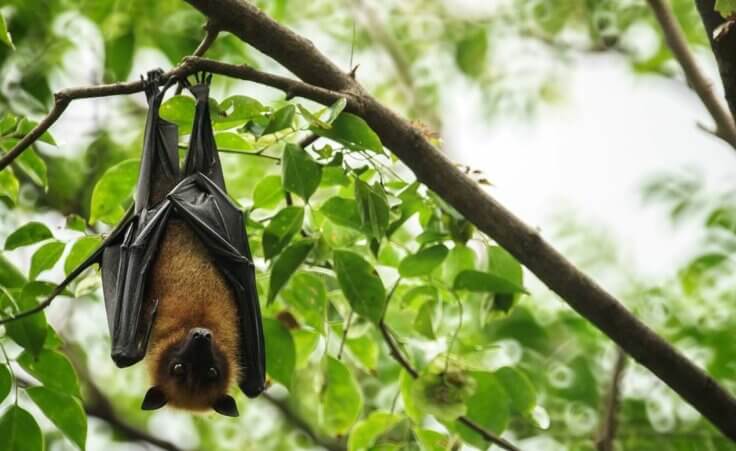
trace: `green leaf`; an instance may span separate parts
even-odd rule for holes
[[[448,250],[446,246],[439,244],[420,250],[418,253],[408,256],[402,260],[399,266],[399,272],[402,277],[415,277],[428,275],[444,261],[448,254]]]
[[[350,113],[343,112],[331,123],[331,127],[327,129],[316,127],[310,127],[312,131],[320,136],[329,138],[348,147],[357,150],[371,150],[378,153],[383,153],[383,147],[379,137],[368,125],[363,119]]]
[[[2,439],[2,451],[40,451],[44,450],[44,439],[40,428],[31,414],[17,405],[11,405],[0,419],[0,436]]]
[[[88,258],[96,250],[97,250],[102,243],[102,239],[98,236],[91,235],[79,238],[72,247],[64,263],[64,269],[65,275],[69,274]]]
[[[385,308],[386,294],[383,283],[372,265],[355,252],[343,250],[335,250],[334,255],[335,271],[342,291],[356,313],[378,323],[382,317]]]
[[[307,366],[312,355],[320,341],[321,334],[307,329],[295,329],[291,331],[295,346],[296,358],[296,368],[301,369]]]
[[[477,78],[482,75],[487,64],[488,41],[487,32],[483,29],[475,29],[469,31],[457,44],[455,54],[456,63],[463,73],[473,78]]]
[[[288,329],[278,320],[264,317],[263,322],[264,337],[266,348],[267,362],[267,372],[273,379],[290,389],[296,362],[296,354],[294,341]]]
[[[722,17],[728,19],[732,17],[736,11],[736,0],[716,0],[714,6],[714,10],[718,12]]]
[[[400,391],[406,415],[415,423],[421,424],[424,417],[424,413],[420,411],[416,404],[413,394],[414,380],[410,374],[403,368],[400,373],[399,380]]]
[[[63,253],[65,248],[65,244],[58,241],[52,241],[45,244],[35,251],[31,259],[31,263],[29,277],[31,280],[35,280],[39,274],[54,267]]]
[[[131,26],[126,31],[117,33],[110,39],[105,40],[105,63],[106,75],[109,74],[111,79],[115,81],[127,80],[132,67],[135,48],[135,33]]]
[[[324,385],[321,392],[319,407],[321,424],[324,430],[331,435],[344,435],[357,420],[363,408],[363,397],[359,386],[353,375],[342,362],[327,355],[326,368],[324,378]]]
[[[445,261],[443,271],[443,278],[450,286],[452,284],[459,273],[465,270],[472,270],[476,268],[476,254],[474,250],[463,244],[457,243],[450,251]]]
[[[35,358],[31,353],[25,351],[18,357],[17,361],[25,370],[49,389],[65,394],[79,398],[81,398],[79,382],[75,371],[71,363],[66,356],[56,351],[48,349],[42,349]]]
[[[6,240],[5,245],[5,250],[12,250],[20,247],[29,245],[48,239],[53,238],[53,234],[45,224],[38,222],[28,222],[11,233]]]
[[[474,372],[470,374],[475,381],[477,387],[472,397],[466,401],[467,407],[467,416],[484,428],[500,435],[505,429],[510,418],[510,399],[502,385],[493,373],[483,372]],[[488,444],[477,432],[461,424],[453,424],[452,428],[457,431],[466,442],[478,448],[486,448]]]
[[[7,397],[11,390],[12,384],[12,377],[8,367],[4,364],[0,364],[0,404]]]
[[[320,183],[322,170],[321,166],[314,161],[308,153],[296,145],[289,143],[285,146],[282,163],[282,172],[283,186],[285,190],[296,194],[306,201],[313,195]]]
[[[380,352],[376,339],[369,333],[365,333],[357,337],[350,337],[346,340],[346,344],[352,355],[366,368],[374,372],[377,370]]]
[[[99,220],[109,224],[115,224],[121,220],[125,213],[125,206],[133,194],[138,176],[139,160],[130,159],[122,162],[106,170],[93,189],[91,201],[90,224],[94,224]]]
[[[363,230],[367,231],[370,236],[379,240],[385,235],[389,220],[389,208],[386,196],[381,186],[377,184],[372,187],[359,179],[355,179],[355,196],[358,210]]]
[[[161,105],[159,112],[160,117],[179,126],[179,134],[185,134],[191,132],[196,107],[196,103],[193,97],[182,95],[178,95],[172,97]]]
[[[421,446],[422,451],[444,451],[456,449],[452,440],[446,435],[433,430],[417,428],[413,430],[414,434]]]
[[[347,104],[346,98],[342,97],[339,99],[329,107],[330,114],[326,122],[329,124],[331,124],[340,116]]]
[[[432,322],[432,318],[435,304],[433,301],[426,301],[420,308],[414,322],[414,329],[423,336],[431,340],[435,340],[436,338]]]
[[[239,95],[234,95],[223,100],[220,104],[220,110],[222,114],[213,116],[215,130],[227,129],[242,125],[249,120],[262,114],[266,109],[259,101],[250,97]]]
[[[66,228],[72,230],[82,232],[86,230],[87,225],[85,220],[81,216],[74,214],[69,214],[66,219]]]
[[[271,272],[268,300],[269,305],[273,301],[280,290],[287,282],[292,275],[304,261],[314,246],[314,240],[308,239],[295,242],[288,247],[275,259]]]
[[[327,293],[324,283],[320,277],[311,273],[301,272],[294,275],[286,288],[280,293],[287,305],[288,305],[311,326],[324,334],[325,329],[327,305]]]
[[[51,422],[73,442],[78,446],[80,450],[85,450],[87,431],[87,420],[85,412],[79,400],[71,396],[51,390],[45,387],[32,387],[25,390],[29,396]]]
[[[270,116],[268,124],[261,135],[271,134],[282,130],[291,127],[295,114],[296,108],[290,104],[281,108]]]
[[[506,250],[499,246],[492,246],[488,248],[489,264],[489,268],[490,272],[514,283],[519,286],[523,286],[523,270],[519,262],[510,254]]]
[[[357,205],[356,200],[337,197],[332,197],[323,204],[319,211],[327,217],[332,223],[362,231],[362,224]]]
[[[444,421],[453,421],[467,412],[466,402],[475,391],[475,381],[467,375],[458,371],[449,371],[442,374],[437,374],[427,369],[413,382],[412,393],[417,407],[424,412]]]
[[[20,289],[27,281],[23,274],[18,270],[16,266],[11,263],[7,258],[0,254],[0,287]]]
[[[292,237],[300,231],[303,223],[304,215],[304,209],[301,207],[291,206],[283,209],[277,213],[264,230],[262,242],[264,251],[264,258],[270,259],[276,256],[291,241]]]
[[[28,148],[14,161],[18,166],[31,180],[35,184],[44,188],[47,188],[48,184],[46,163],[44,162],[32,148]]]
[[[43,347],[47,334],[47,324],[44,313],[41,311],[27,317],[12,322],[5,325],[8,336],[19,345],[35,355],[38,355]],[[26,284],[21,292],[19,299],[16,300],[20,311],[26,311],[38,305],[37,297],[42,296],[47,296],[51,291],[51,287],[47,284],[39,282],[31,282]]]
[[[249,151],[254,150],[255,147],[253,143],[249,141],[239,134],[231,132],[223,132],[215,134],[215,140],[217,148],[221,150],[225,149],[229,150],[244,151]]]
[[[510,398],[510,408],[513,413],[524,415],[530,413],[536,404],[536,391],[534,386],[524,373],[511,367],[503,367],[494,372],[497,379],[501,384]]]
[[[300,104],[297,106],[302,117],[312,126],[314,126],[327,129],[331,127],[331,125],[323,121],[316,115],[312,113],[307,109]]]
[[[366,419],[359,422],[355,425],[351,431],[348,443],[348,451],[357,451],[371,448],[379,437],[387,432],[397,424],[401,420],[400,416],[388,412],[374,411]]]
[[[472,270],[464,270],[456,278],[453,287],[456,290],[467,290],[473,292],[485,292],[505,294],[526,293],[525,289],[515,283],[494,274]]]
[[[15,47],[12,41],[11,35],[8,30],[7,24],[3,15],[0,13],[0,42],[2,42],[9,47],[15,51]]]
[[[20,185],[13,171],[12,167],[8,167],[0,171],[0,198],[5,198],[11,207],[17,204]]]
[[[265,177],[259,181],[254,190],[253,195],[254,208],[259,208],[270,209],[276,207],[284,197],[284,191],[282,187],[282,181],[280,176],[276,175],[271,175]]]

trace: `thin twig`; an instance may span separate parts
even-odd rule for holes
[[[409,373],[411,377],[415,379],[419,377],[419,373],[401,351],[399,346],[396,341],[391,330],[382,318],[378,325],[381,333],[389,349],[390,354],[395,361]],[[512,451],[521,451],[516,446],[504,439],[492,433],[465,416],[461,416],[456,420],[472,429],[483,437],[487,441],[507,450]],[[387,296],[386,302],[386,306],[384,310],[384,315],[393,296],[401,281],[400,277],[395,283]]]
[[[614,451],[614,442],[617,426],[617,417],[621,387],[620,387],[627,361],[627,357],[623,349],[617,348],[616,360],[611,378],[609,389],[605,398],[600,428],[596,440],[596,447],[598,451]]]
[[[325,438],[316,433],[312,427],[299,415],[290,407],[286,401],[275,398],[267,393],[263,393],[260,397],[270,403],[280,411],[284,419],[294,427],[302,431],[311,438],[314,443],[331,451],[342,451],[346,450],[346,446],[342,442]]]
[[[401,352],[392,335],[392,331],[388,327],[385,322],[381,321],[379,327],[385,341],[389,347],[390,355],[415,379],[419,377],[419,373],[411,364],[405,356]],[[489,442],[509,451],[520,451],[520,449],[511,443],[489,431],[466,416],[459,416],[457,421],[463,424],[476,432]]]
[[[220,31],[219,27],[217,27],[214,21],[210,18],[204,26],[205,35],[200,43],[191,56],[202,57],[207,51],[215,41]],[[179,84],[176,89],[175,94],[180,95],[184,87],[184,84]]]
[[[353,316],[353,310],[350,310],[344,329],[338,351],[337,355],[337,359],[340,361],[343,353],[344,347],[351,324]]]
[[[715,121],[717,130],[716,135],[727,141],[732,147],[736,148],[736,124],[733,117],[726,106],[716,94],[712,88],[712,84],[701,70],[688,46],[686,38],[670,7],[665,0],[647,0],[663,31],[667,44],[682,68],[689,83],[697,94],[708,111]]]

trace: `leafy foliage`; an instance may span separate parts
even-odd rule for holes
[[[608,346],[600,335],[572,314],[555,309],[509,253],[476,231],[466,219],[418,182],[384,150],[381,140],[362,118],[345,110],[345,99],[324,107],[282,96],[277,98],[216,76],[212,91],[213,124],[231,196],[246,209],[248,230],[257,267],[267,345],[269,377],[287,397],[287,404],[321,437],[330,436],[351,449],[456,450],[462,443],[485,450],[489,444],[476,432],[454,421],[462,414],[493,433],[520,440],[554,436],[567,449],[590,449],[602,396],[610,375]],[[347,55],[354,48],[358,60],[384,44],[397,70],[374,71],[370,90],[412,118],[436,127],[441,88],[458,76],[481,95],[491,114],[532,110],[536,102],[549,100],[564,77],[564,62],[540,69],[536,83],[520,92],[510,82],[537,56],[515,51],[510,61],[499,46],[509,40],[544,42],[542,55],[560,62],[572,51],[614,49],[639,71],[670,74],[671,56],[643,2],[511,0],[487,13],[465,18],[443,1],[382,2],[379,26],[343,18],[353,3],[316,1],[299,6],[287,0],[255,3],[284,23],[313,22]],[[35,307],[54,286],[41,280],[60,280],[93,252],[132,203],[138,168],[142,99],[107,105],[114,113],[95,125],[94,137],[72,152],[49,152],[72,133],[60,125],[0,174],[4,251],[0,256],[0,317]],[[133,60],[152,48],[172,65],[194,50],[201,35],[202,16],[179,0],[84,3],[10,0],[0,11],[0,63],[14,78],[0,88],[0,152],[7,152],[35,126],[34,120],[52,104],[50,74],[64,73],[83,43],[64,28],[82,23],[93,29],[101,82],[135,79]],[[135,368],[124,377],[109,361],[101,308],[99,284],[99,274],[92,269],[77,280],[59,303],[70,309],[67,315],[38,313],[0,328],[0,436],[11,449],[41,449],[61,438],[83,450],[88,438],[81,393],[84,384],[66,354],[91,368],[93,380],[109,394],[121,416],[139,425],[147,420],[138,409],[144,376]],[[644,297],[648,303],[634,306],[653,325],[697,355],[704,350],[703,366],[717,378],[730,381],[736,350],[730,337],[734,321],[712,313],[733,300],[733,287],[722,276],[731,273],[736,211],[730,193],[704,203],[698,180],[667,176],[647,188],[648,201],[669,202],[673,219],[704,215],[703,225],[710,235],[708,250],[684,265],[667,289],[637,287],[631,298]],[[624,395],[621,416],[621,449],[696,449],[707,440],[717,449],[729,449],[710,428],[646,375],[636,374],[655,392]],[[203,449],[223,449],[231,438],[232,448],[299,449],[311,447],[311,439],[294,440],[290,424],[269,425],[271,433],[255,438],[255,428],[204,417],[193,420],[191,431]],[[221,35],[207,53],[210,57],[268,67],[272,64],[230,35]],[[183,150],[195,110],[189,95],[174,95],[163,104],[160,116],[180,126]],[[690,43],[707,45],[691,1],[675,0],[672,5]],[[654,52],[644,55],[629,53],[621,39],[636,26],[654,31]],[[415,381],[399,366],[384,341],[379,326],[388,325],[401,353],[421,374]],[[263,405],[242,399],[250,422]],[[19,385],[20,371],[34,380]],[[721,12],[728,15],[728,4],[718,1]],[[675,405],[667,411],[656,402]],[[304,137],[319,137],[305,146]]]

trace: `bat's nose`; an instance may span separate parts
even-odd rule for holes
[[[195,341],[211,341],[212,336],[212,332],[208,329],[204,328],[192,328],[189,333],[191,339]]]

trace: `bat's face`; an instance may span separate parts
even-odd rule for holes
[[[212,409],[226,416],[238,416],[238,411],[233,398],[226,394],[233,369],[216,343],[216,339],[209,329],[194,328],[189,330],[185,337],[167,346],[154,362],[155,366],[153,370],[154,385],[147,393],[142,405],[143,410],[157,409],[166,404],[191,410],[205,410]]]

